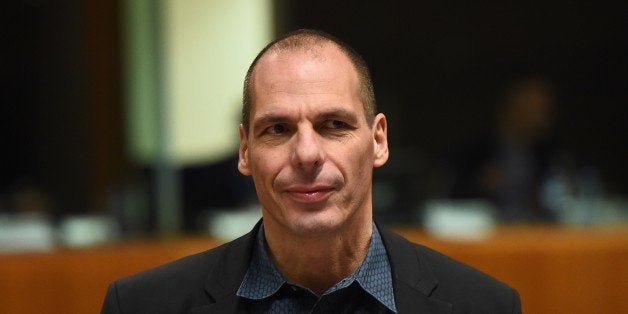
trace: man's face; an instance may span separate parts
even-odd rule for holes
[[[297,51],[267,54],[259,61],[253,74],[252,89],[253,101],[248,132],[240,127],[240,151],[239,170],[246,175],[252,175],[258,196],[262,206],[265,225],[293,234],[314,235],[371,222],[372,216],[371,197],[372,169],[384,164],[388,157],[385,116],[378,114],[372,126],[367,123],[359,92],[358,77],[348,58],[332,45],[326,45],[315,54],[305,51]]]

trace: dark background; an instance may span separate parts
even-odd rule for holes
[[[325,30],[346,41],[360,52],[371,67],[379,109],[388,115],[391,156],[389,164],[376,172],[376,180],[394,182],[395,200],[389,206],[414,208],[427,198],[447,196],[442,160],[456,148],[483,134],[493,122],[495,111],[504,88],[514,80],[531,75],[542,75],[555,86],[558,102],[558,116],[554,134],[556,145],[573,154],[578,164],[598,168],[607,192],[628,195],[628,129],[626,104],[628,92],[625,76],[628,71],[628,5],[622,2],[546,1],[509,2],[499,1],[472,2],[464,1],[293,1],[281,0],[276,5],[276,33],[305,27]],[[14,192],[33,185],[50,196],[50,207],[55,215],[108,210],[107,195],[139,174],[136,167],[129,161],[124,149],[120,12],[116,1],[41,1],[11,1],[1,5],[2,17],[0,68],[2,87],[0,118],[0,207],[12,208]]]
[[[0,80],[2,88],[0,111],[0,211],[48,209],[56,217],[67,214],[105,211],[109,193],[124,181],[129,172],[124,146],[124,134],[123,105],[121,101],[122,76],[119,7],[115,1],[46,0],[19,0],[0,3]],[[23,199],[37,199],[39,204],[23,204]]]
[[[627,106],[628,84],[624,78],[628,70],[628,7],[624,4],[592,3],[584,4],[572,1],[546,1],[538,4],[495,1],[481,5],[457,1],[409,2],[383,1],[319,1],[292,3],[291,13],[283,29],[319,28],[335,34],[356,48],[370,64],[380,109],[386,113],[391,121],[391,138],[393,146],[415,146],[431,152],[444,150],[476,134],[491,120],[500,92],[509,82],[522,76],[544,75],[556,86],[560,103],[558,132],[560,140],[586,160],[605,168],[607,175],[621,182],[627,173],[624,165],[628,144]]]

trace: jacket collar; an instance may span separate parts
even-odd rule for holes
[[[398,313],[452,313],[452,304],[430,297],[438,283],[427,262],[418,252],[411,243],[380,225],[376,224],[387,251],[391,264],[393,279],[393,286]],[[256,235],[261,223],[261,219],[249,233],[225,245],[214,268],[206,279],[205,290],[215,303],[198,308],[192,309],[191,313],[199,314],[204,313],[246,313],[246,309],[242,307],[244,305],[235,294],[248,268]]]
[[[431,297],[432,293],[438,285],[437,280],[424,257],[419,254],[414,245],[403,238],[378,224],[378,228],[390,259],[393,278],[393,285],[398,313],[451,313],[452,309],[452,304]]]
[[[194,308],[190,313],[200,314],[205,313],[246,313],[246,309],[242,307],[243,304],[235,294],[249,266],[250,257],[252,252],[256,235],[261,223],[261,219],[250,232],[243,236],[235,240],[224,245],[221,251],[214,268],[210,272],[205,282],[205,291],[214,303],[198,308]]]

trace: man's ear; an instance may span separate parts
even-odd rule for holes
[[[389,155],[387,136],[387,123],[385,115],[380,113],[374,118],[373,127],[374,153],[374,167],[381,167],[387,162]]]
[[[239,151],[238,170],[244,175],[251,175],[251,172],[249,164],[248,143],[247,132],[242,124],[240,124],[239,129],[240,142]]]

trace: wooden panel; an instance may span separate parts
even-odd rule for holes
[[[164,263],[177,258],[199,252],[218,245],[217,241],[206,238],[187,238],[183,240],[155,241],[136,241],[82,250],[60,249],[51,253],[9,255],[0,257],[0,313],[99,313],[108,284],[117,278]]]
[[[494,235],[481,241],[472,242],[448,241],[434,238],[415,228],[396,228],[397,232],[415,242],[424,244],[471,265],[515,287],[520,292],[524,313],[628,313],[628,303],[624,300],[628,291],[628,226],[612,228],[510,227],[497,230]],[[98,313],[108,284],[119,277],[137,272],[192,253],[199,252],[218,245],[220,241],[199,237],[188,237],[171,240],[139,240],[82,250],[60,249],[50,253],[5,255],[0,255],[0,313]]]

